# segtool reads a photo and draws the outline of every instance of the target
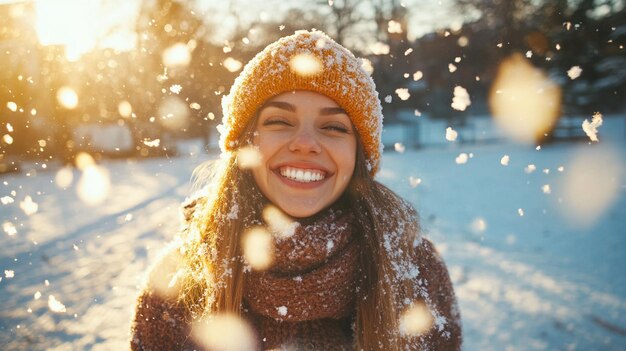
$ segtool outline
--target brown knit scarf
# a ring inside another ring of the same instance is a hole
[[[262,272],[252,271],[245,275],[244,299],[254,313],[280,321],[296,322],[330,318],[338,319],[350,315],[354,308],[355,291],[357,284],[357,266],[359,247],[352,232],[352,215],[341,209],[330,209],[308,220],[301,221],[292,236],[275,240],[274,264],[267,270]]]

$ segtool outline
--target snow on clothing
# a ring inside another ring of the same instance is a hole
[[[292,236],[275,238],[274,261],[272,267],[263,272],[249,271],[245,273],[243,317],[256,329],[258,349],[266,350],[284,347],[309,350],[354,350],[353,322],[355,311],[355,304],[362,279],[358,265],[363,237],[348,210],[336,205],[310,218],[299,221]],[[414,282],[415,296],[399,291],[392,292],[400,295],[402,303],[396,308],[400,313],[415,303],[426,304],[433,318],[433,324],[423,336],[411,337],[409,350],[460,350],[461,340],[460,318],[451,282],[445,265],[429,240],[419,237],[414,241],[415,249],[411,262],[394,262],[394,279],[409,279]],[[203,346],[191,336],[193,318],[169,287],[176,284],[155,281],[155,277],[166,277],[166,280],[175,279],[176,271],[166,268],[172,264],[167,262],[177,253],[173,251],[156,265],[146,286],[139,296],[131,331],[131,349],[136,350],[203,350]],[[407,234],[391,227],[385,245],[387,250],[396,250],[397,236]],[[197,202],[193,201],[186,206],[186,218],[190,219]]]

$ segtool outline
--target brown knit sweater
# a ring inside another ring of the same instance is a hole
[[[353,217],[344,212],[331,210],[311,221],[301,223],[290,237],[276,241],[273,267],[263,272],[252,271],[245,274],[244,303],[244,319],[256,331],[257,349],[334,350],[354,350],[353,325],[356,311],[355,301],[361,280],[357,264],[361,249],[351,224]],[[415,303],[425,304],[433,317],[430,328],[419,336],[410,338],[408,350],[461,350],[461,324],[453,289],[446,266],[429,241],[422,238],[415,242],[414,256],[407,262],[394,263],[394,279],[410,279],[413,283],[412,292],[400,293],[405,305],[397,307],[400,312]],[[170,269],[178,254],[174,251],[163,256],[153,269],[145,287],[138,298],[131,333],[131,350],[206,350],[204,346],[192,337],[192,317],[177,299],[174,289],[163,288],[163,276],[168,282],[173,274]],[[391,238],[386,241],[387,250],[394,250],[395,239]]]

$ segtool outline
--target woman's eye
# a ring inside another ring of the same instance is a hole
[[[331,131],[334,131],[342,133],[348,133],[349,129],[345,127],[340,125],[329,125],[324,127],[324,129]]]
[[[280,125],[289,126],[292,125],[288,122],[284,120],[280,119],[268,119],[263,122],[263,126],[275,126]]]

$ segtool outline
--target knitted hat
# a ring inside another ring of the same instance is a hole
[[[378,170],[382,148],[381,137],[383,116],[380,102],[373,80],[362,67],[362,60],[355,57],[349,50],[337,43],[321,31],[297,31],[293,35],[284,37],[269,45],[259,53],[247,64],[234,82],[229,94],[222,99],[223,119],[218,129],[220,133],[220,148],[224,151],[235,151],[238,138],[256,112],[266,100],[281,93],[297,90],[306,90],[320,93],[332,99],[347,112],[360,137],[365,153],[369,172],[373,176]]]

